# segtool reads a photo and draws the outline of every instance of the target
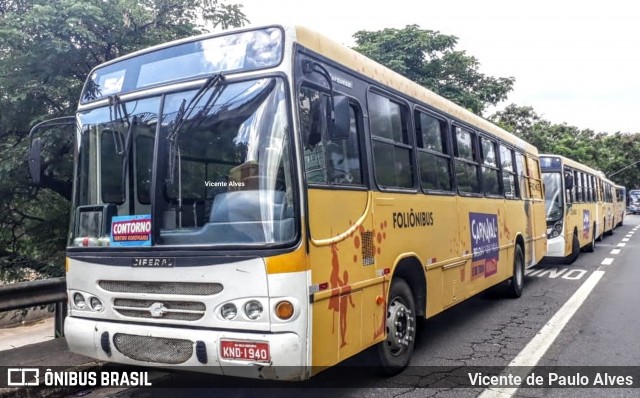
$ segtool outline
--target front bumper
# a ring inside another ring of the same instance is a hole
[[[294,333],[253,333],[233,331],[192,329],[111,322],[72,317],[67,317],[65,321],[65,334],[68,345],[72,352],[105,361],[142,366],[150,366],[168,368],[176,366],[189,368],[187,370],[224,375],[279,380],[301,380],[310,377],[309,371],[310,367],[305,366],[300,337]],[[220,351],[220,339],[254,342],[268,342],[270,351],[270,362],[254,362],[242,360],[233,360],[221,358]],[[202,363],[196,352],[196,342],[203,342],[206,353],[206,363]],[[114,341],[117,334],[118,342]],[[107,344],[108,350],[103,349]]]
[[[560,235],[554,238],[549,238],[547,241],[547,252],[546,257],[565,257],[565,239],[564,235]]]

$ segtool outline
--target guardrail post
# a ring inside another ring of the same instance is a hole
[[[61,302],[55,302],[54,318],[55,316],[54,323],[54,334],[55,338],[64,337],[64,321],[67,314],[67,304],[65,300]]]

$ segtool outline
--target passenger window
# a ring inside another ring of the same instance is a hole
[[[412,148],[409,141],[408,130],[407,110],[405,106],[375,93],[370,93],[369,98],[370,132],[371,130],[374,161],[375,175],[377,183],[382,187],[391,188],[412,188],[414,185],[412,165]]]
[[[484,190],[485,194],[493,196],[498,196],[502,195],[502,191],[500,187],[499,172],[496,155],[496,142],[485,137],[480,137],[480,144],[482,163],[482,177]]]
[[[448,130],[446,121],[434,117],[428,114],[421,112],[416,112],[415,117],[417,152],[421,184],[423,189],[428,190],[452,191],[452,175],[450,161],[450,156],[447,143]]]
[[[454,129],[455,144],[454,148],[456,177],[459,191],[465,193],[481,193],[481,189],[478,170],[479,172],[478,156],[476,152],[476,141],[477,137],[475,133],[456,126]]]
[[[499,145],[500,156],[500,160],[502,168],[502,174],[503,186],[505,197],[510,198],[517,198],[516,185],[515,170],[513,164],[513,151],[505,146],[503,145]]]
[[[528,172],[526,163],[524,155],[519,152],[516,152],[516,163],[518,179],[520,197],[524,199],[526,198],[530,198],[528,179]]]

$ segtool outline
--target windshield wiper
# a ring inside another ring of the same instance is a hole
[[[128,117],[125,106],[117,95],[113,95],[108,97],[109,103],[109,122],[112,132],[113,130],[114,145],[115,151],[117,155],[123,155],[124,151],[124,145],[121,137],[115,125],[116,121],[122,119],[126,119],[127,123],[129,122]]]
[[[221,84],[226,79],[220,72],[209,77],[202,86],[191,99],[187,105],[185,100],[183,100],[178,111],[172,128],[167,135],[166,139],[170,142],[169,155],[169,174],[167,180],[168,183],[173,183],[175,178],[176,162],[179,150],[178,141],[180,133],[185,122],[193,116],[196,106],[200,101],[208,90],[212,89],[210,94],[200,112],[203,116],[206,114],[222,92],[225,86]]]
[[[132,144],[133,128],[137,123],[137,117],[138,116],[134,115],[131,121],[128,121],[128,127],[125,139],[122,163],[122,167],[121,182],[122,192],[126,192],[126,178],[128,171],[129,160],[129,156]]]

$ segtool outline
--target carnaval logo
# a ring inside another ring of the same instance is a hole
[[[472,254],[472,279],[482,276],[486,277],[496,273],[499,254],[498,221],[496,214],[474,213],[469,213]]]

